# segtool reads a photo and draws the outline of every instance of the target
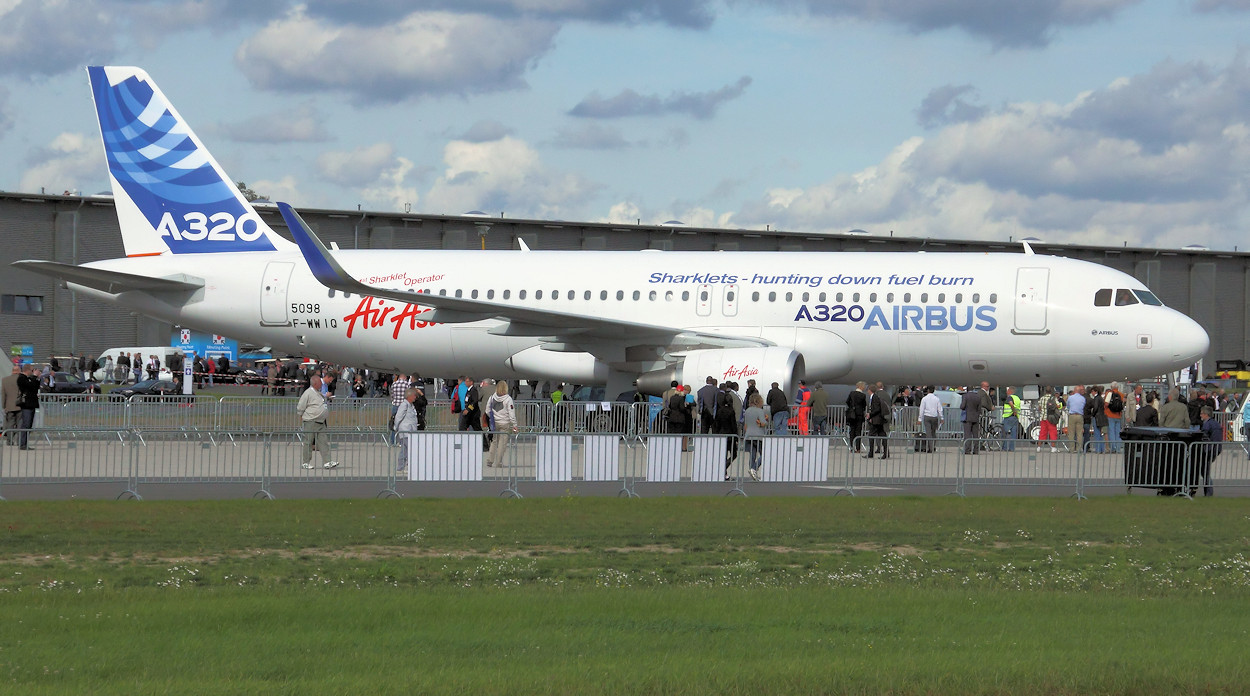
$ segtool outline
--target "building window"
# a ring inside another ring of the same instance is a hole
[[[39,315],[43,315],[43,296],[19,295],[6,295],[0,296],[0,311],[8,314]]]

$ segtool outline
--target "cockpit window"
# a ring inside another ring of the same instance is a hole
[[[1116,306],[1125,306],[1137,304],[1138,300],[1130,290],[1122,288],[1116,290],[1115,303]]]
[[[1146,290],[1133,290],[1134,294],[1145,304],[1155,306],[1162,306],[1163,304],[1154,294]]]
[[[1110,306],[1111,303],[1112,289],[1101,289],[1096,292],[1094,300],[1094,305],[1098,307],[1103,307]]]

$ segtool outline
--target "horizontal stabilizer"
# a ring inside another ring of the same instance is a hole
[[[90,267],[72,265],[40,260],[25,260],[12,263],[14,267],[108,293],[115,294],[130,291],[163,292],[186,292],[198,290],[204,286],[203,280],[182,276],[171,278],[157,278]]]

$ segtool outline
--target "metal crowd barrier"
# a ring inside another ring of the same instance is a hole
[[[1123,454],[1098,454],[1057,450],[1026,440],[1014,441],[1015,451],[1005,451],[1003,441],[919,438],[905,433],[858,438],[859,454],[839,436],[767,436],[750,440],[724,435],[654,434],[530,431],[511,436],[502,463],[488,467],[479,432],[433,431],[406,434],[408,459],[400,461],[400,443],[391,444],[388,433],[343,428],[329,433],[329,449],[314,455],[311,469],[303,468],[304,435],[299,430],[202,429],[191,418],[146,428],[45,427],[27,431],[29,450],[0,446],[0,487],[27,484],[86,483],[119,485],[120,496],[139,498],[142,489],[158,484],[233,484],[253,486],[255,496],[271,497],[274,483],[367,482],[379,484],[379,495],[398,495],[397,481],[409,486],[444,481],[501,483],[503,494],[519,496],[527,485],[549,482],[611,482],[620,486],[620,495],[636,496],[639,484],[711,484],[728,495],[745,495],[755,487],[781,483],[805,483],[851,495],[874,488],[930,487],[961,496],[976,487],[1060,490],[1082,499],[1092,489],[1147,488],[1182,497],[1200,496],[1205,488],[1250,487],[1250,456],[1245,442],[1197,443],[1126,441]],[[752,450],[758,448],[761,465],[751,476]],[[870,444],[875,456],[866,459]]]

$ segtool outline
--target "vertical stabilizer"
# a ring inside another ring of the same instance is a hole
[[[274,233],[247,201],[145,71],[134,67],[90,66],[88,71],[104,146],[126,256],[196,253],[271,251],[295,246]]]

